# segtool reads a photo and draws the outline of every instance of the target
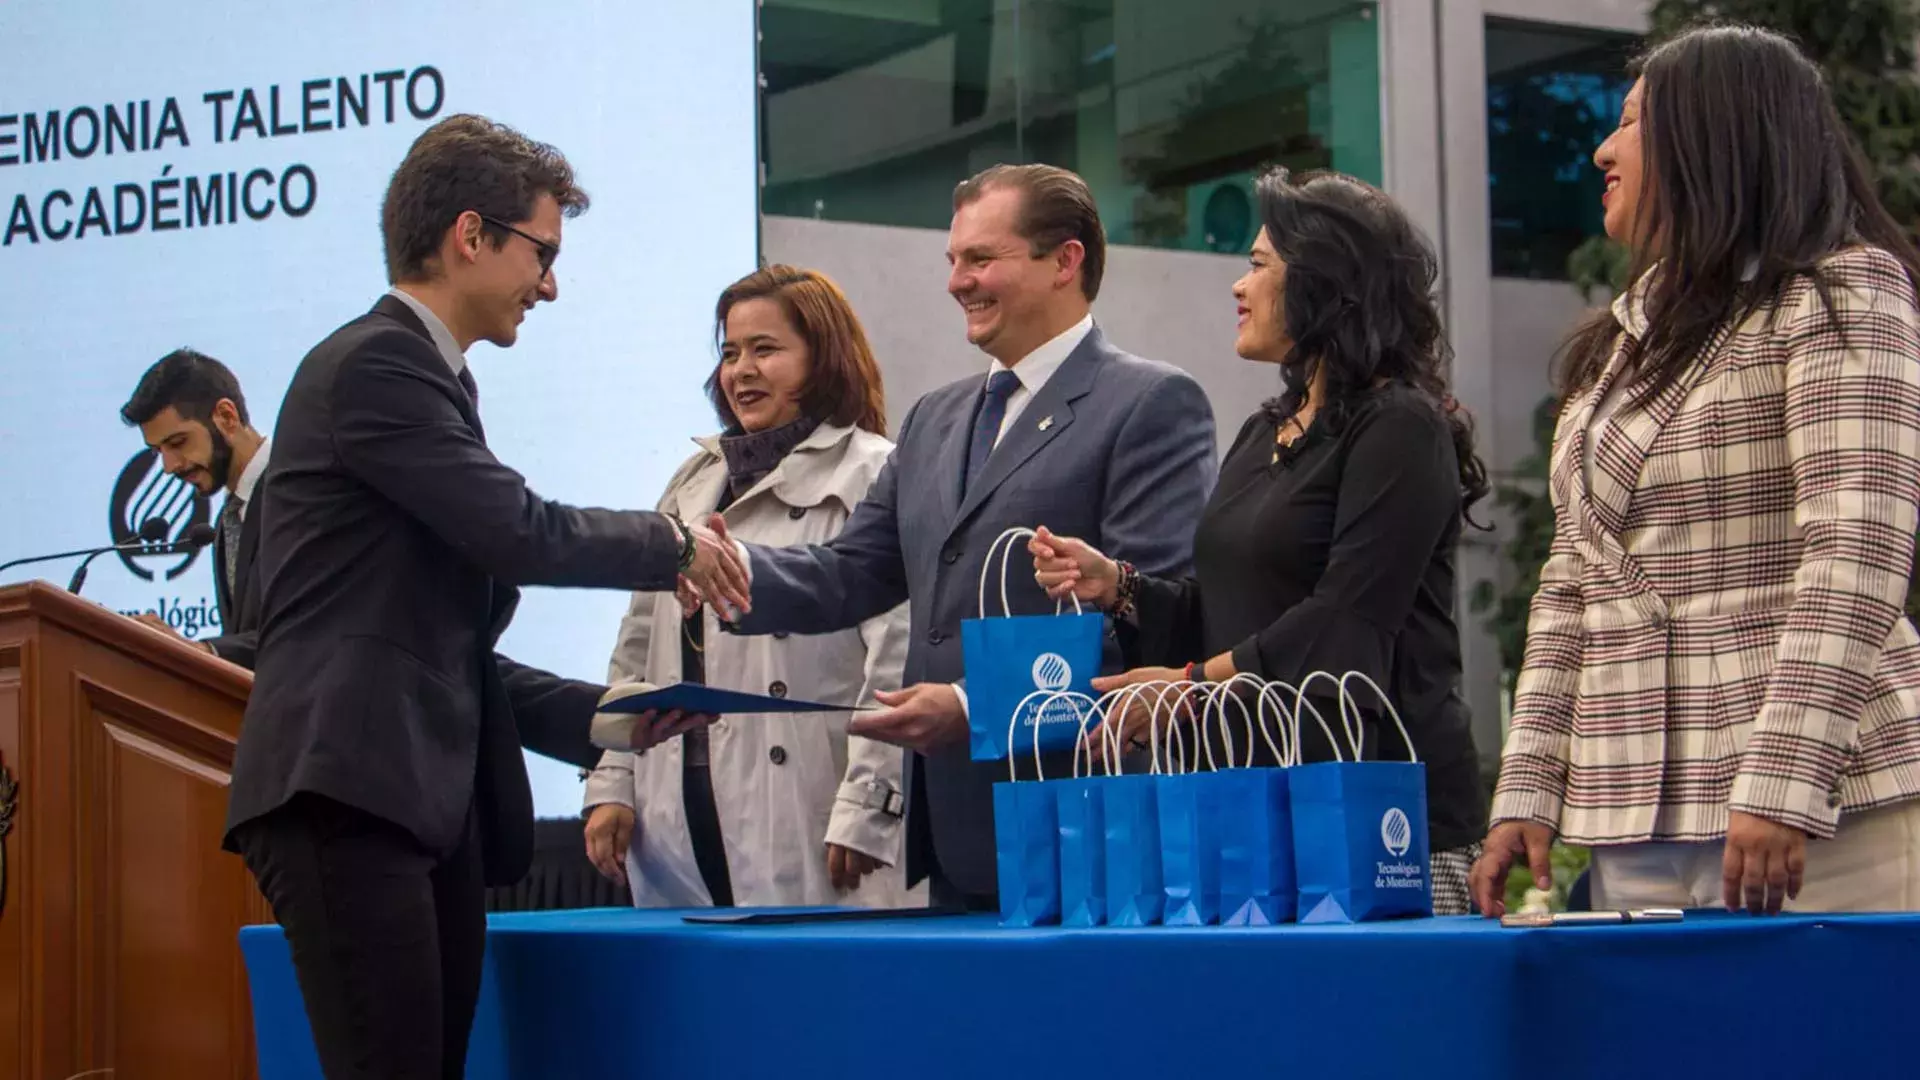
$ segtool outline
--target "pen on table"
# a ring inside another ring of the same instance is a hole
[[[1580,926],[1613,925],[1647,922],[1678,922],[1684,919],[1683,910],[1676,908],[1648,908],[1641,909],[1601,911],[1516,913],[1501,916],[1501,925],[1505,927],[1530,928],[1558,926]]]

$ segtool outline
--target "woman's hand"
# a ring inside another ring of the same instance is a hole
[[[1052,599],[1063,600],[1070,594],[1102,610],[1110,610],[1117,601],[1119,571],[1118,564],[1078,538],[1056,536],[1042,525],[1028,544],[1035,561],[1035,580]]]
[[[1102,764],[1106,762],[1106,737],[1103,733],[1111,727],[1115,730],[1115,741],[1121,753],[1149,746],[1148,729],[1158,716],[1163,723],[1167,717],[1158,688],[1132,695],[1120,716],[1108,715],[1101,726],[1088,732],[1084,739],[1093,761]],[[1141,667],[1120,674],[1093,679],[1092,687],[1096,694],[1103,695],[1120,688],[1147,683],[1172,683],[1185,680],[1184,669],[1165,667]],[[1183,695],[1168,693],[1164,705],[1174,707],[1178,716],[1187,716]]]
[[[1742,811],[1732,810],[1729,815],[1723,858],[1723,900],[1729,911],[1744,907],[1751,914],[1777,914],[1786,900],[1796,898],[1803,882],[1807,836],[1801,831]]]
[[[1494,826],[1483,843],[1481,856],[1472,867],[1469,877],[1470,893],[1481,913],[1490,918],[1505,914],[1506,883],[1509,871],[1518,859],[1525,858],[1534,878],[1535,887],[1545,892],[1553,886],[1550,852],[1555,833],[1551,827],[1533,822],[1508,820]]]
[[[585,827],[586,854],[598,871],[609,880],[619,884],[627,883],[626,861],[631,845],[636,819],[633,809],[617,804],[602,804],[592,809]]]
[[[836,890],[843,893],[850,892],[857,888],[865,877],[881,867],[880,861],[863,852],[830,842],[826,846],[829,877]]]

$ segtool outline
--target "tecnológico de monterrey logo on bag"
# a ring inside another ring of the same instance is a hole
[[[1033,665],[1032,674],[1035,689],[1052,692],[1064,691],[1072,682],[1072,670],[1067,661],[1057,653],[1047,652],[1037,657]]]
[[[1388,809],[1381,821],[1381,836],[1383,844],[1389,855],[1395,858],[1404,857],[1411,845],[1411,825],[1405,813],[1397,807]]]

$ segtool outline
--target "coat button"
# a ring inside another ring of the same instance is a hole
[[[783,698],[787,695],[788,689],[786,684],[782,681],[775,680],[769,687],[768,692],[770,696],[777,698]]]
[[[772,764],[776,766],[784,765],[787,757],[787,753],[783,747],[776,745],[769,749],[769,759]]]
[[[785,631],[777,631],[772,634],[773,638],[777,640],[786,640],[790,635],[790,633]]]
[[[806,515],[807,509],[803,507],[795,506],[789,508],[788,515],[791,520],[800,520]]]
[[[1843,795],[1841,789],[1837,787],[1828,792],[1827,805],[1831,808],[1838,808],[1842,805],[1843,799]]]
[[[944,564],[951,566],[957,563],[961,555],[960,551],[953,549],[948,549],[943,552],[941,557]]]
[[[929,643],[936,646],[942,643],[945,639],[944,632],[937,628],[929,630],[928,637]]]

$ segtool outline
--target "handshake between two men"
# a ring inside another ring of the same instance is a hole
[[[959,689],[949,683],[924,683],[892,691],[876,690],[874,696],[884,710],[860,714],[849,723],[847,733],[923,753],[964,742],[967,737],[967,711]],[[677,597],[686,618],[698,617],[703,607],[711,607],[720,619],[733,624],[751,610],[751,569],[742,549],[729,534],[723,517],[715,512],[702,525],[685,524],[691,535],[691,555],[677,583]],[[716,716],[672,710],[638,714],[634,728],[633,749],[643,750],[714,722]]]

